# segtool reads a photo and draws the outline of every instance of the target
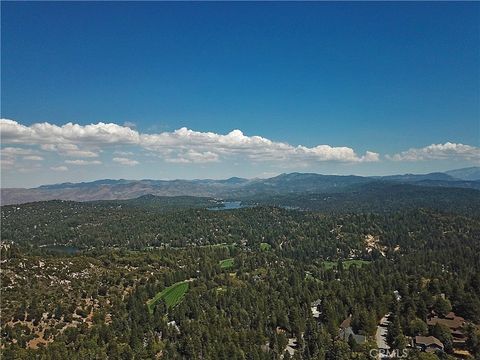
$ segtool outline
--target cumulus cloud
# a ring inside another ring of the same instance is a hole
[[[63,156],[78,157],[96,157],[105,147],[127,145],[140,147],[151,152],[168,162],[185,163],[200,163],[217,162],[233,157],[243,157],[256,162],[268,161],[273,162],[322,162],[326,161],[352,163],[379,161],[379,154],[368,150],[364,155],[357,154],[351,147],[335,147],[328,145],[321,145],[310,147],[301,145],[295,146],[287,143],[274,141],[260,136],[246,136],[239,130],[234,130],[226,134],[218,134],[211,132],[200,132],[184,128],[173,131],[154,134],[141,133],[130,127],[111,123],[107,124],[103,123],[83,125],[69,123],[61,126],[47,123],[41,123],[25,126],[13,120],[0,119],[2,141],[6,144],[23,144],[36,145],[45,151],[54,151]],[[134,165],[139,162],[121,156],[112,160],[125,165]]]
[[[37,151],[29,148],[13,147],[5,147],[1,149],[1,162],[2,168],[6,170],[12,168],[17,165],[18,158],[29,161],[39,161],[43,160],[43,157],[36,155]]]
[[[101,165],[102,163],[101,161],[97,160],[90,161],[86,160],[82,160],[81,159],[77,160],[66,160],[65,163],[73,165],[82,165],[80,166],[87,165]]]
[[[39,160],[51,161],[56,159],[50,155],[65,157],[65,164],[74,166],[103,164],[98,159],[101,153],[104,159],[111,153],[113,163],[132,167],[140,162],[132,158],[136,155],[155,157],[169,163],[186,164],[201,164],[223,162],[241,163],[246,160],[252,163],[264,163],[287,169],[293,167],[306,167],[325,162],[330,162],[350,164],[381,161],[378,152],[366,151],[361,154],[349,147],[321,144],[314,146],[294,145],[279,141],[274,141],[261,136],[249,136],[237,129],[224,134],[195,131],[184,127],[171,132],[149,133],[141,133],[131,124],[100,123],[87,125],[69,123],[60,126],[48,123],[38,123],[27,126],[12,120],[0,119],[1,155],[2,169],[15,170],[40,168]],[[385,159],[393,161],[405,161],[460,160],[480,163],[480,147],[457,143],[447,142],[442,144],[434,144],[419,148],[413,148],[391,155],[385,155]],[[68,171],[67,166],[60,165],[49,168],[55,171]]]
[[[54,171],[63,172],[68,171],[68,167],[64,166],[53,166],[55,167],[50,167],[50,169]]]
[[[45,159],[42,156],[32,155],[28,156],[24,156],[23,158],[24,160],[33,161],[42,161]]]
[[[21,173],[29,173],[41,170],[41,166],[38,164],[34,164],[32,165],[24,166],[20,166],[16,167],[16,171],[20,172]]]
[[[412,148],[402,152],[392,155],[387,155],[386,158],[394,161],[413,161],[436,160],[444,160],[448,159],[453,160],[479,161],[480,157],[480,148],[474,146],[456,143],[447,142],[443,144],[432,144],[422,148]]]
[[[139,163],[138,161],[127,158],[119,157],[115,157],[114,156],[113,161],[118,163],[122,165],[131,166],[137,165]]]
[[[58,144],[40,144],[40,148],[45,151],[50,151],[55,152],[63,156],[72,157],[83,157],[87,158],[98,157],[98,150],[97,152],[90,150],[81,150],[76,144],[64,143]]]
[[[35,153],[35,151],[31,149],[15,147],[5,147],[1,149],[1,152],[2,156],[11,156],[26,155],[30,155]]]
[[[1,131],[1,138],[4,143],[19,143],[30,144],[34,143],[41,144],[66,144],[79,143],[96,145],[124,143],[125,144],[134,144],[139,142],[139,133],[127,127],[111,123],[107,124],[101,122],[96,124],[82,125],[70,123],[60,126],[52,124],[46,122],[33,124],[29,126],[25,126],[13,120],[5,119],[0,119]]]
[[[116,155],[125,156],[129,156],[134,155],[134,153],[130,151],[123,151],[117,150],[113,152]]]
[[[200,163],[219,162],[219,155],[210,151],[200,152],[191,149],[181,153],[176,156],[171,158],[167,157],[164,159],[168,162],[175,163]]]
[[[321,145],[311,148],[300,145],[296,146],[280,142],[276,142],[260,136],[246,136],[239,130],[234,130],[225,135],[208,132],[199,132],[184,128],[173,131],[156,134],[142,134],[144,148],[164,155],[168,162],[215,162],[230,155],[242,155],[254,161],[282,161],[295,160],[351,162],[374,161],[378,160],[372,151],[363,156],[358,156],[353,149],[346,147],[332,147],[328,145]]]

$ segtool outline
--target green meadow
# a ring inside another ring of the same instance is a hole
[[[342,261],[342,263],[343,267],[347,269],[351,266],[354,265],[359,267],[370,264],[370,261],[364,260],[352,259],[354,260],[346,260]],[[330,269],[338,267],[339,262],[331,261],[326,261],[322,262],[322,264],[326,269]]]
[[[234,263],[234,259],[233,258],[229,258],[220,261],[219,264],[222,270],[223,269],[227,269],[233,267]]]
[[[260,242],[260,250],[265,251],[267,251],[271,249],[271,245],[267,243],[262,242],[261,244]]]
[[[167,306],[167,308],[171,308],[175,306],[181,302],[189,287],[189,283],[187,281],[183,281],[174,284],[166,288],[160,292],[155,295],[155,297],[147,301],[147,305],[150,313],[153,313],[153,308],[157,305],[159,301],[164,300]]]

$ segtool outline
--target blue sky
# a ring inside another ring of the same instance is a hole
[[[290,171],[303,171],[346,174],[383,174],[409,172],[425,172],[478,164],[480,137],[480,3],[284,3],[128,3],[2,2],[2,118],[14,121],[2,124],[2,186],[34,186],[44,183],[112,178],[219,178],[233,176],[267,176]],[[244,136],[225,136],[235,129],[241,130]],[[183,127],[193,130],[193,134],[174,132]],[[116,124],[118,128],[97,126],[99,122]],[[118,139],[112,142],[98,133]],[[61,127],[69,123],[75,124],[74,128]],[[84,126],[92,125],[87,136]],[[45,140],[45,131],[53,136]]]

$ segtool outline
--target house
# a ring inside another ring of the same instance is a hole
[[[440,340],[433,336],[416,336],[415,339],[415,347],[420,350],[426,352],[431,352],[442,351],[444,350],[444,346],[442,342]]]
[[[457,358],[467,359],[471,359],[473,357],[471,353],[467,350],[454,349],[454,356]]]
[[[342,330],[343,329],[347,329],[345,328],[351,327],[352,315],[350,315],[345,319],[344,319],[340,325],[340,329]]]
[[[319,308],[321,304],[321,300],[319,299],[311,303],[311,308],[312,316],[317,319],[319,318],[321,313],[319,310]]]
[[[452,332],[461,330],[461,328],[465,325],[465,321],[464,317],[456,316],[454,312],[449,312],[445,317],[441,318],[437,316],[435,316],[427,320],[427,325],[431,326],[435,326],[437,323],[445,326],[449,328]]]
[[[351,336],[356,343],[361,345],[365,343],[367,339],[366,340],[366,336],[358,334],[355,334],[352,328],[350,327],[349,327],[344,330],[340,330],[339,334],[340,338],[341,339],[345,341],[349,341],[350,337]]]
[[[180,329],[177,324],[175,320],[169,322],[166,324],[170,327],[172,327],[179,333],[180,333]]]
[[[464,333],[462,329],[458,329],[460,330],[455,330],[451,332],[453,339],[453,347],[456,348],[460,349],[465,348],[467,339],[467,335]]]
[[[366,342],[366,336],[358,334],[355,334],[352,327],[351,328],[352,315],[349,315],[340,325],[339,333],[339,337],[340,339],[345,341],[349,341],[351,335],[353,339],[357,344],[362,344]]]
[[[285,328],[278,326],[276,328],[276,332],[279,336],[281,334],[286,336],[288,342],[283,352],[283,353],[288,352],[290,356],[293,356],[298,346],[297,339],[296,337],[288,337],[289,335],[289,331]],[[282,353],[279,358],[283,359],[284,355]]]
[[[288,352],[290,356],[293,356],[298,346],[296,338],[289,338],[288,341],[288,343],[285,350],[286,351]]]
[[[430,326],[435,326],[436,324],[440,324],[445,326],[449,328],[453,338],[453,344],[454,348],[464,348],[467,337],[464,333],[463,328],[466,322],[464,318],[456,315],[454,312],[449,312],[446,316],[442,318],[435,316],[427,320],[427,324]]]

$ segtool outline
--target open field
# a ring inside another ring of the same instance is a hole
[[[150,313],[152,313],[155,306],[160,300],[164,300],[168,308],[171,308],[180,303],[184,296],[187,291],[188,291],[189,285],[187,281],[183,281],[174,284],[166,288],[162,291],[156,294],[155,297],[146,302]]]
[[[370,264],[370,261],[364,260],[360,260],[356,259],[354,260],[348,260],[342,261],[343,267],[347,269],[352,265],[361,266]],[[325,261],[321,264],[327,269],[331,269],[338,266],[338,262],[330,261]]]
[[[234,263],[234,259],[233,258],[229,258],[220,261],[219,264],[222,270],[223,269],[227,269],[233,267]]]
[[[260,242],[260,250],[265,251],[269,250],[271,249],[271,245],[267,243],[262,242],[261,244]]]

